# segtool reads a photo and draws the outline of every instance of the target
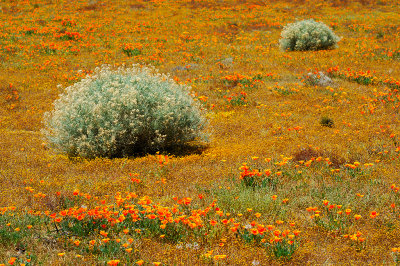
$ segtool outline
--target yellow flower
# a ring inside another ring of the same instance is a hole
[[[126,252],[131,253],[132,249],[133,248],[129,248],[125,249]]]

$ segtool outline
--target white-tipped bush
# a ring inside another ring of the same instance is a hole
[[[53,110],[45,114],[44,120],[45,128],[43,132],[48,143],[58,151],[73,156],[92,157],[117,157],[173,149],[185,145],[191,141],[202,138],[202,132],[206,122],[197,104],[193,99],[187,87],[178,84],[165,75],[157,73],[154,69],[134,65],[130,68],[119,68],[114,70],[109,66],[104,66],[95,70],[93,75],[89,76],[66,89],[65,93],[60,95],[59,99],[55,101]]]
[[[336,47],[337,43],[340,39],[328,26],[321,22],[317,22],[312,19],[309,19],[289,24],[284,27],[281,34],[280,45],[283,50],[295,51],[318,50],[331,49]]]

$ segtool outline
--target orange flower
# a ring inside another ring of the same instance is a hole
[[[371,218],[375,218],[380,214],[375,211],[372,211],[370,215]]]
[[[295,236],[297,236],[302,232],[298,230],[294,230],[293,232]]]
[[[106,263],[109,265],[114,265],[112,266],[117,265],[120,263],[120,260],[111,260]]]
[[[255,215],[258,219],[261,215],[260,213],[255,213]]]
[[[348,216],[351,212],[351,209],[346,209],[345,212]]]
[[[212,226],[215,226],[218,222],[214,220],[211,220],[210,223]]]
[[[150,219],[155,219],[157,216],[154,214],[150,214],[146,216]]]
[[[356,241],[358,240],[357,236],[354,234],[355,235],[351,235],[350,238],[351,240]]]
[[[270,231],[271,231],[276,227],[273,225],[267,225],[267,229]]]
[[[276,200],[277,199],[277,195],[273,195],[272,198],[272,200]]]
[[[11,266],[12,265],[15,263],[16,259],[16,257],[11,257],[8,262]]]
[[[144,261],[142,260],[136,261],[136,264],[139,265],[139,266],[144,264]]]
[[[282,239],[280,237],[276,236],[274,236],[273,241],[276,242],[280,242]]]
[[[258,230],[255,228],[254,228],[250,229],[250,230],[253,235],[257,235],[258,234]]]
[[[189,205],[191,202],[192,200],[193,199],[188,197],[183,199],[183,203],[186,205]]]
[[[353,216],[355,217],[354,218],[357,220],[359,220],[362,216],[357,214]]]
[[[77,246],[81,245],[80,244],[80,241],[79,240],[75,240],[73,243]]]

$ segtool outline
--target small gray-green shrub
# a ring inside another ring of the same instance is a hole
[[[328,117],[322,117],[320,121],[320,124],[323,126],[331,128],[334,126],[334,122],[333,119],[332,119]]]
[[[104,66],[96,69],[92,75],[87,77],[67,88],[54,103],[54,109],[44,115],[45,128],[43,131],[46,141],[55,149],[70,156],[80,156],[89,158],[98,157],[118,157],[158,151],[166,151],[187,145],[190,141],[204,139],[203,131],[206,121],[198,105],[190,94],[188,87],[176,83],[166,75],[157,72],[151,68],[134,65],[132,67],[113,69],[109,66]]]
[[[337,47],[337,43],[340,39],[328,26],[321,22],[317,22],[312,19],[304,20],[286,25],[283,29],[281,34],[280,45],[283,50],[294,51],[319,50],[330,49]]]

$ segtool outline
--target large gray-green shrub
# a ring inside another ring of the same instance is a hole
[[[117,157],[173,149],[179,146],[185,145],[189,142],[201,138],[206,122],[199,107],[190,94],[188,87],[176,83],[167,76],[159,73],[150,68],[133,65],[133,67],[113,69],[109,66],[104,66],[95,70],[93,74],[67,88],[54,103],[54,109],[44,115],[45,128],[43,132],[48,143],[58,151],[73,156],[92,157]]]
[[[280,45],[283,50],[294,51],[319,50],[330,49],[337,47],[337,43],[340,39],[328,26],[321,22],[317,22],[312,19],[304,20],[286,25],[281,33]]]

